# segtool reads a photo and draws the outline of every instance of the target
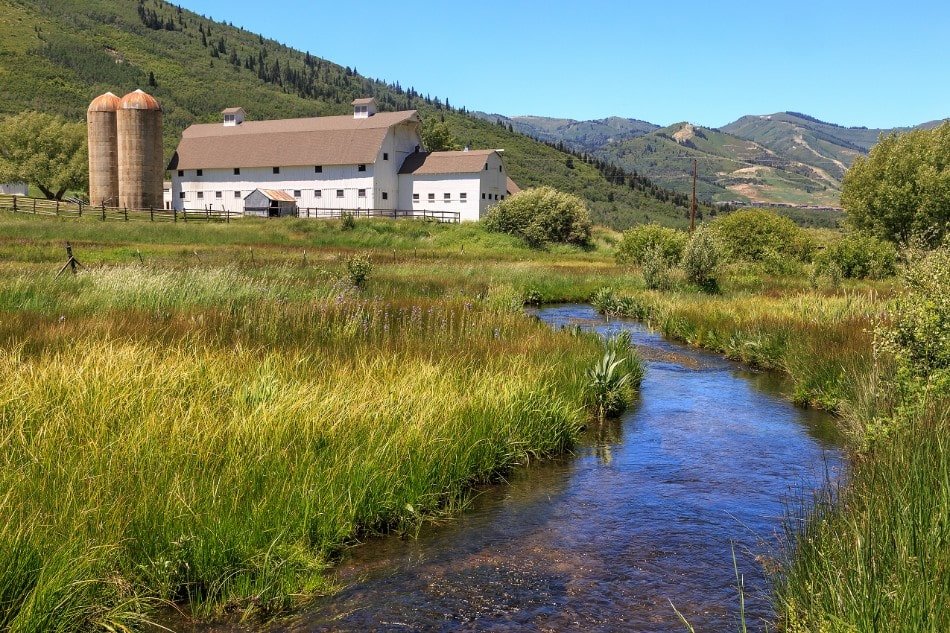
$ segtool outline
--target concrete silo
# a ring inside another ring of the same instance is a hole
[[[163,192],[162,188],[164,169],[162,141],[162,109],[157,100],[140,89],[123,96],[117,112],[118,168],[119,206],[133,209],[163,208]]]
[[[92,100],[87,110],[87,123],[89,170],[89,192],[90,200],[93,205],[117,206],[119,202],[118,169],[117,114],[120,104],[120,99],[110,91]]]

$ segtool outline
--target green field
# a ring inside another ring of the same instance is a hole
[[[0,219],[0,498],[7,521],[0,529],[0,627],[18,631],[117,629],[142,623],[167,602],[181,603],[197,618],[279,614],[314,593],[332,591],[325,571],[351,542],[381,532],[411,532],[426,519],[460,511],[473,484],[495,480],[512,467],[568,449],[590,418],[591,393],[584,374],[604,353],[596,337],[551,329],[523,315],[524,302],[584,301],[597,294],[597,308],[641,318],[668,335],[792,377],[795,401],[835,411],[852,444],[856,464],[848,487],[832,505],[803,506],[807,521],[790,524],[790,537],[806,539],[790,550],[774,586],[779,618],[786,630],[943,630],[950,619],[947,602],[950,489],[945,385],[921,391],[885,353],[874,353],[874,325],[900,319],[891,301],[907,292],[901,282],[809,279],[807,262],[725,263],[716,295],[699,292],[675,270],[668,290],[647,290],[642,270],[615,264],[616,233],[597,228],[591,250],[559,246],[541,252],[479,226],[360,220],[348,231],[337,221],[243,220],[225,224],[159,224],[2,215]],[[86,269],[57,278],[67,239]],[[362,288],[353,285],[352,256],[368,256],[372,268]]]

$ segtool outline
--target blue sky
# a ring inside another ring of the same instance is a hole
[[[684,120],[719,127],[740,116],[792,110],[844,125],[879,127],[907,125],[950,116],[950,4],[943,2],[824,1],[768,2],[610,2],[601,0],[529,2],[525,0],[460,2],[354,0],[328,3],[299,0],[179,0],[185,7],[220,21],[226,21],[376,77],[450,100],[453,105],[511,115],[530,114],[586,119],[615,115],[638,118],[665,125]]]

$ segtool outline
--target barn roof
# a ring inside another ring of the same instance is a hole
[[[506,177],[506,190],[508,195],[512,195],[518,193],[523,189],[509,177]]]
[[[258,191],[268,199],[273,201],[288,202],[296,202],[296,199],[285,191],[272,189],[256,189],[255,191]],[[253,195],[254,191],[253,191],[244,197],[246,199]]]
[[[192,125],[186,129],[168,169],[208,169],[221,168],[371,164],[376,162],[388,130],[393,126],[409,122],[421,122],[415,110],[405,111],[379,113],[371,117],[356,119],[352,115],[257,121],[247,121],[237,126],[225,126],[220,123]]]
[[[423,175],[467,173],[479,172],[483,170],[488,156],[495,154],[497,150],[470,150],[466,151],[418,152],[409,155],[404,162],[400,170],[399,174],[416,174]]]

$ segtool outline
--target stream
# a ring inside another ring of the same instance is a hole
[[[572,455],[517,470],[506,483],[481,490],[461,516],[423,528],[416,539],[380,538],[353,549],[334,573],[343,590],[333,596],[317,599],[297,616],[271,625],[274,631],[503,631],[687,631],[673,607],[699,632],[739,631],[739,593],[733,559],[743,579],[746,621],[750,631],[764,630],[772,615],[764,567],[773,565],[781,544],[783,517],[830,480],[839,478],[845,465],[830,415],[794,407],[783,394],[783,378],[773,373],[754,372],[718,356],[672,343],[634,321],[606,320],[585,304],[545,307],[533,313],[553,327],[578,326],[607,335],[627,329],[647,363],[640,399],[621,419],[590,428]]]

